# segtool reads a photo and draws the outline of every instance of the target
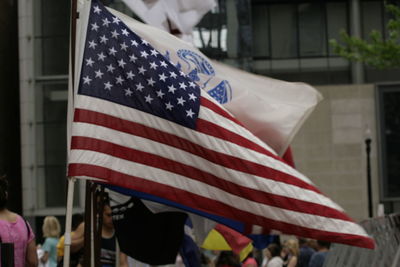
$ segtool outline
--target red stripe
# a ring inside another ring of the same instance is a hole
[[[372,249],[374,248],[374,241],[368,237],[352,234],[348,234],[326,231],[304,227],[280,221],[273,220],[244,211],[212,199],[206,198],[193,193],[152,181],[145,180],[139,177],[132,176],[102,167],[93,165],[83,164],[69,164],[68,169],[68,176],[87,176],[106,180],[111,184],[155,195],[160,195],[169,200],[179,203],[183,203],[187,206],[194,207],[199,210],[208,213],[215,214],[215,210],[219,211],[219,215],[249,224],[254,224],[267,227],[290,234],[338,243],[342,243]]]
[[[228,155],[205,148],[186,139],[137,123],[126,120],[101,113],[82,109],[75,109],[74,120],[76,122],[83,122],[102,126],[119,131],[142,137],[151,140],[172,146],[203,158],[207,160],[225,167],[235,170],[277,181],[289,184],[321,194],[321,193],[317,188],[312,185],[307,183],[296,177],[262,165],[253,162]]]
[[[226,136],[230,136],[228,141],[258,152],[259,152],[277,160],[283,161],[280,157],[272,153],[268,150],[254,142],[244,137],[214,123],[203,119],[198,119],[196,123],[197,127],[195,128],[200,132],[222,139],[226,139]],[[206,107],[218,114],[230,120],[241,127],[245,128],[237,119],[233,117],[224,110],[219,106],[207,99],[203,97],[201,99],[201,105]]]
[[[163,157],[149,153],[115,144],[102,140],[86,137],[73,136],[71,142],[71,149],[89,150],[106,154],[133,162],[157,168],[184,176],[221,189],[234,195],[239,196],[252,201],[288,210],[300,212],[348,221],[352,221],[347,215],[335,209],[314,203],[277,195],[242,186],[220,178],[212,174],[182,163]]]
[[[244,125],[234,117],[231,115],[220,106],[215,103],[204,97],[201,97],[200,102],[201,106],[207,107],[208,108],[212,110],[216,113],[222,116],[243,127],[244,127]]]

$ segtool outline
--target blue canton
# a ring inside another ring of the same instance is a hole
[[[97,1],[92,1],[83,61],[79,89],[77,93],[99,98],[130,107],[152,114],[190,128],[194,129],[200,106],[200,90],[199,86],[150,45],[146,40],[142,39],[134,33],[118,18],[114,16]]]

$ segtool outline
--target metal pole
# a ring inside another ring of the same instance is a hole
[[[368,212],[369,218],[372,218],[373,216],[372,201],[372,197],[371,178],[371,166],[370,162],[371,144],[371,138],[369,137],[368,136],[365,140],[366,147],[367,165],[367,184],[368,202]]]
[[[66,215],[66,219],[64,239],[64,253],[63,266],[69,266],[70,261],[70,257],[71,235],[71,228],[72,218],[73,198],[75,181],[75,177],[68,177],[68,189],[67,200]]]

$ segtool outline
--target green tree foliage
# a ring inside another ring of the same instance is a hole
[[[364,40],[357,37],[351,36],[346,32],[344,30],[340,32],[340,43],[334,39],[330,40],[330,44],[338,55],[352,61],[360,61],[374,68],[383,69],[400,68],[400,8],[394,5],[386,4],[385,7],[387,11],[391,14],[393,18],[389,20],[386,26],[388,35],[384,38],[380,32],[373,30],[369,35],[369,40]]]

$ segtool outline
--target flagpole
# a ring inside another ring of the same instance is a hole
[[[72,211],[73,205],[73,201],[74,187],[76,178],[74,177],[68,177],[68,188],[67,201],[66,218],[64,239],[64,253],[63,266],[69,266],[70,258],[71,235]]]
[[[76,178],[74,177],[68,177],[68,190],[67,197],[66,218],[64,240],[64,251],[63,266],[70,266],[70,258],[71,236],[72,213],[73,205],[74,189]],[[71,0],[71,10],[70,39],[70,50],[69,67],[70,75],[69,80],[70,84],[68,89],[74,91],[75,75],[75,56],[76,34],[76,21],[78,17],[77,10],[77,0]],[[72,91],[72,96],[74,95]],[[67,138],[69,139],[69,135]],[[69,144],[69,140],[67,143]],[[69,149],[69,147],[66,148]]]

